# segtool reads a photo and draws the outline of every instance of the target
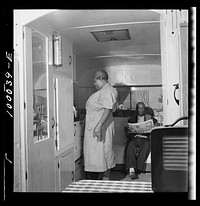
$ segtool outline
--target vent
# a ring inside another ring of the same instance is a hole
[[[181,137],[173,137],[163,136],[163,166],[165,170],[182,170],[187,171],[188,169],[188,137],[185,136]]]
[[[111,30],[99,31],[95,31],[91,32],[92,34],[98,42],[116,41],[126,40],[130,40],[130,35],[128,29],[119,29],[115,30]]]

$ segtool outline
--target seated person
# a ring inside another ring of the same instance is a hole
[[[145,171],[145,162],[149,155],[150,151],[150,133],[142,133],[144,134],[135,133],[131,132],[126,126],[125,128],[125,132],[128,138],[129,138],[125,152],[125,159],[126,169],[129,173],[129,177],[132,179],[138,179],[138,174]],[[136,106],[136,116],[132,117],[128,119],[128,123],[137,123],[146,121],[150,119],[152,119],[154,123],[155,126],[157,122],[157,121],[153,116],[153,110],[150,108],[146,109],[144,103],[142,102],[138,102]]]

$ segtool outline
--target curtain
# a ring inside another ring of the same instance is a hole
[[[148,106],[149,108],[149,90],[141,90],[137,91],[133,91],[131,94],[132,98],[132,102],[135,102],[136,105],[138,102],[143,102],[147,108]]]
[[[118,105],[122,104],[125,100],[129,94],[130,93],[130,89],[128,88],[117,88],[118,95],[117,102],[118,100]]]

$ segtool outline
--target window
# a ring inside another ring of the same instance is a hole
[[[119,102],[117,110],[135,110],[136,108],[136,104],[141,101],[142,102],[144,102],[147,107],[151,107],[154,111],[155,118],[159,119],[159,117],[162,122],[163,118],[162,113],[163,112],[162,93],[162,86],[153,86],[147,87],[149,86],[144,86],[138,87],[119,87],[115,88],[118,90],[118,98]]]
[[[33,129],[34,143],[44,140],[48,138],[49,138],[48,129],[48,113],[47,94],[47,67],[48,69],[47,60],[47,48],[46,37],[39,33],[39,32],[32,30],[32,67],[33,89]]]

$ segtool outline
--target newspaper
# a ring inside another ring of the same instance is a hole
[[[138,123],[128,123],[128,127],[131,132],[136,133],[150,133],[152,128],[153,128],[154,124],[152,119],[149,120],[144,122]]]

